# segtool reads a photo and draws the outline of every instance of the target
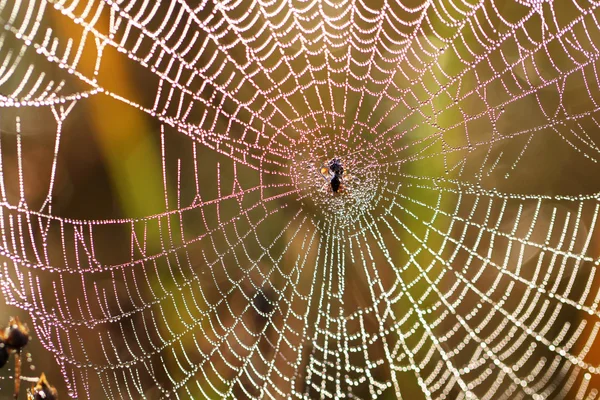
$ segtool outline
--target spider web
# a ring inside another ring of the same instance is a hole
[[[599,362],[594,345],[600,325],[596,223],[599,211],[598,116],[599,3],[585,0],[403,1],[193,1],[0,0],[1,211],[2,291],[6,301],[30,313],[37,336],[58,364],[73,398],[495,398],[595,398]],[[87,155],[67,142],[95,135],[100,147],[121,149],[107,163],[121,206],[117,216],[94,205],[84,191],[103,185],[92,181],[86,190],[74,185],[74,210],[63,205],[65,173],[75,173],[71,153]],[[335,157],[344,164],[343,193],[331,193],[329,175],[320,172]],[[126,151],[143,126],[151,140],[136,158]],[[142,189],[127,160],[141,164],[148,182],[160,182],[156,189]]]

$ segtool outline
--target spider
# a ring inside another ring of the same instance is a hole
[[[344,181],[344,168],[342,163],[339,158],[334,158],[329,162],[328,166],[323,166],[320,171],[323,177],[326,181],[322,188],[323,189],[328,186],[328,190],[333,194],[340,194],[345,192]]]

